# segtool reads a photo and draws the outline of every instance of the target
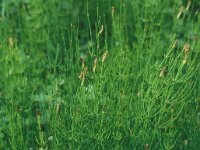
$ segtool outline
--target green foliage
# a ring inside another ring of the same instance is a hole
[[[200,28],[199,13],[200,5],[199,1],[174,0],[69,0],[0,0],[0,7],[0,100],[0,149],[114,149],[198,149],[200,142],[200,86],[200,68],[200,47],[199,38]]]

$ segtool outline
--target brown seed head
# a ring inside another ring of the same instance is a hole
[[[84,58],[80,57],[80,59],[82,67],[83,69],[85,66],[85,62]]]
[[[187,42],[184,46],[185,55],[186,54],[190,51],[190,46]]]
[[[146,144],[145,146],[145,150],[149,150],[149,144]]]
[[[93,73],[95,72],[98,60],[97,56],[94,61],[94,64],[92,69]]]
[[[84,69],[84,75],[86,75],[88,71],[88,68],[86,66]]]
[[[81,80],[85,79],[85,77],[87,73],[88,70],[86,66],[83,71],[80,73],[79,77]]]
[[[183,61],[183,65],[185,65],[187,62],[188,58],[188,54],[190,50],[190,46],[187,42],[184,46],[184,53],[185,53]]]

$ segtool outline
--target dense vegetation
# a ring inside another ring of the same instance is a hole
[[[200,145],[200,55],[200,0],[194,0],[0,0],[0,7],[0,127],[0,150],[50,149],[54,150],[71,149],[180,149],[198,150]]]

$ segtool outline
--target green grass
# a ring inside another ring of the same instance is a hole
[[[0,124],[0,150],[50,149],[54,150],[71,149],[147,149],[159,149],[198,150],[200,145],[200,51],[200,0],[189,1],[185,0],[76,0],[31,0],[1,0],[0,5]]]

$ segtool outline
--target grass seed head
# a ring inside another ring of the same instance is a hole
[[[103,55],[102,60],[102,62],[103,64],[108,54],[108,51],[106,50]]]
[[[86,66],[84,69],[84,75],[85,77],[88,71],[88,68]]]
[[[80,57],[80,59],[82,67],[83,69],[85,66],[85,62],[84,58]]]
[[[181,16],[183,12],[184,8],[182,5],[181,8],[180,7],[179,12],[177,16],[177,20],[180,19]]]
[[[79,78],[80,80],[81,78],[81,86],[84,84],[86,73],[87,75],[88,69],[86,66],[83,71],[80,73]]]
[[[102,25],[100,30],[98,34],[99,36],[104,30],[104,26]]]
[[[190,46],[187,42],[184,46],[184,54],[183,65],[185,65],[187,63],[189,51],[190,51]]]
[[[56,113],[58,114],[60,111],[60,103],[57,103],[56,108]]]
[[[146,144],[145,146],[145,150],[149,150],[149,144]]]
[[[159,76],[160,78],[166,75],[167,73],[167,66],[164,66],[160,72]]]
[[[115,7],[112,7],[112,16],[114,16],[115,12]]]
[[[177,47],[178,43],[178,40],[175,40],[172,46],[173,49]]]
[[[190,51],[190,46],[187,42],[184,46],[184,52],[187,53]]]
[[[187,146],[188,144],[188,140],[186,140],[188,139],[184,140],[184,145]]]
[[[95,73],[96,68],[98,60],[97,56],[94,61],[94,66],[93,64],[92,72]]]
[[[186,11],[188,11],[191,5],[191,0],[189,0],[186,8]]]
[[[83,78],[84,80],[87,73],[88,70],[86,66],[83,71],[80,73],[79,77],[82,81]]]

